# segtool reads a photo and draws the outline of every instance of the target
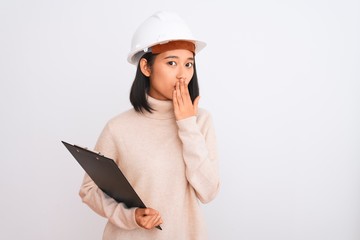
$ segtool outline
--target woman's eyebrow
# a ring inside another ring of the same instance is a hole
[[[178,58],[180,57],[171,55],[166,57],[163,59],[175,58],[176,59],[180,59]],[[194,58],[193,57],[189,57],[188,60],[190,60],[194,61]]]

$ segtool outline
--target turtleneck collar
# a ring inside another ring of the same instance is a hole
[[[150,113],[146,111],[144,111],[144,115],[147,117],[155,119],[171,119],[175,118],[175,116],[173,108],[173,102],[169,100],[159,100],[147,95],[147,100],[150,106],[153,110],[152,113]]]

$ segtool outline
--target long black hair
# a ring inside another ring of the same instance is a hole
[[[150,86],[150,79],[142,73],[140,66],[140,62],[139,60],[136,73],[135,78],[131,87],[130,96],[130,101],[136,111],[141,113],[145,110],[152,114],[153,109],[152,109],[147,100],[146,96],[148,93]],[[194,71],[193,76],[191,80],[188,85],[189,93],[192,101],[194,101],[197,96],[199,96],[199,87],[197,75],[196,71],[195,62],[193,63]],[[154,62],[155,58],[157,54],[153,54],[149,52],[145,54],[140,58],[145,58],[150,69],[152,69]]]

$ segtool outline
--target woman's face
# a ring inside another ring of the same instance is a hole
[[[161,53],[156,56],[154,62],[153,66],[148,70],[150,81],[150,88],[148,94],[152,97],[159,100],[172,100],[173,93],[175,85],[180,79],[184,80],[187,85],[190,82],[193,76],[194,72],[194,55],[191,51],[182,49],[172,50]]]

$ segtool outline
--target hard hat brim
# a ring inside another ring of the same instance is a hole
[[[152,45],[145,48],[134,49],[133,51],[128,54],[127,61],[132,64],[135,65],[137,65],[139,61],[144,54],[148,52],[151,52],[151,47],[156,45],[166,43],[172,41],[186,41],[193,42],[195,45],[195,54],[199,53],[202,49],[206,47],[207,44],[205,42],[197,40],[189,39],[171,39],[173,40],[159,41],[152,44]]]

